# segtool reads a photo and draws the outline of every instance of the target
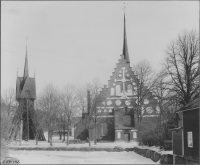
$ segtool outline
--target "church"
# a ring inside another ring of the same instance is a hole
[[[26,52],[24,68],[24,72],[23,77],[18,77],[18,75],[17,74],[16,87],[16,99],[18,103],[18,106],[9,131],[9,138],[12,139],[18,137],[16,136],[22,137],[23,140],[31,140],[35,139],[36,134],[36,130],[35,125],[37,121],[34,117],[35,109],[34,104],[35,106],[36,94],[36,86],[35,77],[29,77],[28,58],[27,52],[27,48],[26,47]],[[39,139],[41,140],[45,140],[43,133],[39,133]]]
[[[137,142],[137,128],[136,128],[138,121],[138,117],[136,112],[138,107],[137,105],[138,101],[137,92],[137,84],[139,80],[138,76],[135,74],[130,65],[130,60],[128,51],[128,47],[126,30],[126,26],[125,13],[124,16],[124,26],[123,47],[123,51],[121,56],[116,65],[112,74],[109,81],[108,79],[108,86],[104,85],[100,93],[101,100],[96,107],[96,112],[99,117],[104,119],[102,123],[98,124],[96,133],[97,141],[118,141],[133,142]],[[79,139],[84,140],[88,137],[88,134],[90,134],[90,138],[93,142],[95,135],[95,129],[86,129],[84,125],[85,116],[89,115],[91,113],[89,112],[82,114],[82,120],[75,127],[75,138]],[[153,96],[149,90],[149,94],[144,100],[144,106],[140,115],[144,117],[157,116],[158,114],[158,110],[156,110],[156,100]]]

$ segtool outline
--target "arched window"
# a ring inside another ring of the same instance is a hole
[[[121,132],[117,132],[117,138],[120,139],[121,137]]]
[[[123,125],[126,126],[131,126],[131,116],[129,115],[124,115],[123,118]]]
[[[133,138],[137,138],[137,132],[133,132]]]
[[[132,95],[132,86],[133,85],[129,84],[127,86],[127,93],[130,95]]]
[[[120,96],[121,92],[121,86],[120,85],[116,85],[116,95],[119,96]]]
[[[114,92],[115,92],[113,87],[112,89],[111,87],[111,96],[114,96]]]

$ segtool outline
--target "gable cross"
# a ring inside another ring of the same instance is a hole
[[[125,93],[125,82],[131,81],[128,79],[126,79],[125,74],[125,67],[122,67],[123,72],[123,76],[121,80],[116,80],[115,78],[115,82],[122,82],[123,84],[123,93]]]

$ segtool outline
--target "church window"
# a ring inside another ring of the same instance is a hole
[[[127,93],[130,95],[132,95],[132,86],[133,85],[129,84],[127,86]]]
[[[119,96],[120,96],[121,92],[121,86],[120,85],[116,85],[116,95]]]
[[[137,133],[135,132],[133,132],[133,138],[137,138]]]
[[[124,115],[123,118],[123,125],[126,126],[131,126],[131,116],[129,115]]]
[[[111,88],[111,96],[114,96],[114,88]]]
[[[121,132],[117,132],[117,138],[120,139],[121,137]]]

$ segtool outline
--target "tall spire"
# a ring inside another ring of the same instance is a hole
[[[128,60],[127,61],[127,63],[130,63],[128,49],[127,39],[126,32],[126,27],[125,14],[125,8],[124,11],[124,33],[123,46],[123,51],[124,59]]]
[[[28,66],[28,62],[27,49],[27,36],[26,38],[26,54],[25,59],[24,72],[24,77],[23,75],[24,78],[29,77]]]

